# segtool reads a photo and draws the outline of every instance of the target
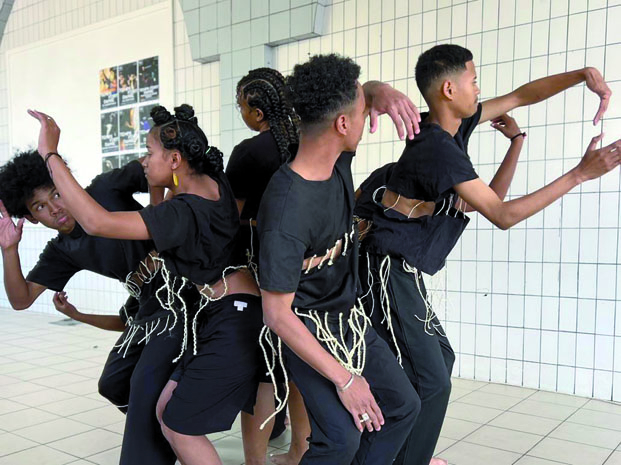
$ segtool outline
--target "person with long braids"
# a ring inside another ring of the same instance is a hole
[[[87,233],[98,236],[132,240],[153,240],[157,253],[153,260],[165,283],[157,292],[158,299],[184,328],[181,363],[160,395],[156,411],[163,433],[182,463],[188,465],[221,463],[215,449],[205,434],[228,430],[241,409],[251,410],[256,397],[259,356],[257,341],[262,324],[260,300],[255,280],[247,269],[230,266],[235,236],[239,227],[239,218],[233,194],[224,174],[222,153],[216,148],[209,146],[207,138],[198,125],[192,106],[181,105],[172,116],[164,107],[157,106],[151,112],[154,123],[147,140],[148,153],[143,163],[149,185],[168,188],[173,195],[169,200],[137,212],[109,212],[88,195],[74,179],[57,150],[60,131],[53,119],[41,112],[29,111],[40,123],[39,150],[61,195],[65,198],[66,206]]]
[[[236,92],[237,103],[243,120],[248,128],[259,133],[253,137],[243,141],[234,148],[226,168],[226,174],[234,193],[240,214],[241,228],[236,242],[235,263],[246,264],[256,272],[258,263],[259,246],[256,222],[260,201],[272,176],[282,164],[290,160],[297,150],[299,119],[284,96],[285,80],[281,73],[271,68],[258,68],[251,71],[238,82]],[[241,421],[245,461],[247,465],[265,465],[268,442],[274,427],[274,420],[270,420],[263,429],[261,425],[274,410],[274,388],[266,366],[263,366],[261,374],[254,414],[242,412]],[[290,383],[290,409],[292,437],[288,453],[272,456],[271,461],[277,464],[297,464],[308,447],[307,437],[310,433],[310,427],[300,394],[294,384]],[[284,390],[283,381],[278,378],[278,392]],[[284,421],[284,409],[275,419]]]

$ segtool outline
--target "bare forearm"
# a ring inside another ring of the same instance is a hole
[[[116,315],[107,315],[87,314],[79,312],[75,312],[75,313],[68,315],[71,319],[105,330],[114,331],[118,331],[122,332],[125,328],[125,325],[120,317]]]
[[[524,141],[524,139],[520,136],[513,140],[502,162],[492,180],[490,183],[490,187],[498,196],[502,200],[504,200],[513,179],[516,170],[517,164]]]
[[[342,386],[347,383],[351,375],[336,359],[321,346],[317,340],[300,320],[291,310],[286,311],[281,311],[278,317],[266,317],[266,323],[282,340],[291,350],[320,374],[338,386]],[[270,315],[269,310],[264,314]]]
[[[558,74],[539,79],[528,83],[520,87],[513,92],[519,101],[519,106],[531,105],[542,101],[573,86],[586,80],[586,74],[588,68]]]
[[[12,307],[16,310],[22,310],[28,308],[34,300],[30,295],[30,291],[28,283],[22,273],[20,259],[17,246],[6,249],[2,249],[4,279],[5,290]]]

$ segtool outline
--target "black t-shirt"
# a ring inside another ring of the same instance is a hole
[[[245,140],[234,148],[226,168],[226,174],[236,199],[246,200],[240,216],[241,226],[235,242],[235,250],[233,254],[233,260],[235,264],[244,265],[248,263],[247,253],[252,252],[254,256],[252,260],[256,263],[259,253],[258,234],[254,226],[247,221],[257,219],[261,199],[272,176],[280,167],[282,158],[276,141],[271,131],[265,131],[253,137]]]
[[[454,207],[458,198],[452,186],[478,177],[467,154],[468,139],[479,122],[482,108],[480,104],[474,116],[463,120],[454,138],[436,124],[422,123],[420,132],[413,141],[407,141],[405,149],[398,162],[388,164],[374,171],[360,187],[361,193],[356,204],[355,213],[358,217],[374,222],[362,245],[362,249],[371,253],[396,256],[404,259],[411,265],[428,274],[434,274],[444,266],[446,258],[467,226],[469,219]],[[408,198],[436,202],[436,207],[433,215],[414,218],[409,218],[396,211],[386,209],[380,205],[384,186]],[[428,114],[422,114],[423,122]]]
[[[82,270],[88,270],[124,282],[128,274],[136,270],[139,264],[154,247],[152,241],[133,241],[102,238],[88,235],[77,223],[71,234],[60,234],[55,238],[50,240],[41,254],[37,263],[27,276],[27,280],[44,286],[55,291],[61,291],[73,275]],[[135,192],[148,192],[148,184],[140,162],[134,161],[124,167],[96,176],[86,190],[94,199],[108,211],[135,211],[140,210],[144,207],[133,198]]]
[[[482,107],[479,103],[476,113],[469,118],[463,120],[454,138],[437,124],[424,122],[428,114],[421,114],[422,121],[419,134],[412,140],[408,140],[403,153],[399,159],[387,183],[388,189],[409,199],[438,202],[455,193],[453,186],[463,182],[472,180],[478,177],[467,153],[467,144],[470,136],[480,120]]]
[[[234,240],[239,227],[239,220],[234,195],[223,172],[213,177],[219,185],[220,199],[215,202],[193,194],[180,194],[156,206],[150,206],[139,211],[155,244],[155,248],[163,259],[168,269],[173,275],[186,278],[197,285],[212,284],[220,279],[224,270],[230,263]]]
[[[352,252],[357,246],[357,237],[352,232],[354,197],[353,180],[351,172],[352,153],[342,153],[337,161],[331,177],[324,181],[307,181],[292,170],[288,164],[282,165],[272,178],[261,202],[258,221],[259,240],[261,244],[259,265],[260,287],[265,290],[286,293],[295,292],[293,307],[331,312],[347,312],[355,305],[357,277],[357,252]],[[347,234],[347,251],[334,259],[333,265],[324,264],[321,268],[315,267],[307,273],[302,269],[304,259],[315,255],[322,256]]]

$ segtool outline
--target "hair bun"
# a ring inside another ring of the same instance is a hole
[[[209,146],[207,151],[205,155],[210,166],[215,172],[219,172],[223,171],[224,167],[223,162],[223,154],[217,147],[213,146]]]
[[[182,104],[182,105],[174,108],[175,112],[175,118],[181,121],[187,121],[194,124],[198,124],[198,119],[194,116],[195,114],[193,107],[187,104]]]
[[[151,109],[150,115],[154,122],[156,126],[159,126],[167,123],[173,119],[173,117],[169,111],[165,107],[158,105]]]

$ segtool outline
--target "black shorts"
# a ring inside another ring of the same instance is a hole
[[[201,313],[197,327],[197,355],[193,355],[193,349],[190,344],[176,371],[171,378],[178,383],[163,413],[164,424],[172,430],[184,435],[200,435],[229,430],[241,409],[252,414],[255,402],[262,356],[258,342],[260,331],[263,325],[261,302],[260,297],[247,294],[234,294],[209,304]]]

